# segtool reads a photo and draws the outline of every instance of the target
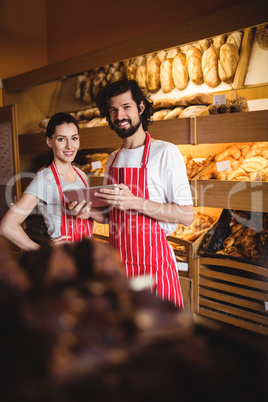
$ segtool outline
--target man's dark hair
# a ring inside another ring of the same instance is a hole
[[[151,117],[154,111],[152,100],[151,102],[135,80],[130,80],[124,78],[110,84],[101,89],[97,95],[96,102],[102,116],[106,118],[109,124],[111,123],[110,119],[109,110],[109,100],[113,97],[124,93],[130,90],[132,95],[132,99],[134,100],[137,105],[139,112],[140,110],[140,105],[143,100],[145,108],[142,114],[141,113],[142,126],[144,130],[147,130],[148,125],[151,123]]]

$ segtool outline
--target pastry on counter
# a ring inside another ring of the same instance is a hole
[[[246,181],[268,181],[267,173],[268,171],[268,142],[258,142],[254,143],[238,143],[231,145],[224,150],[215,155],[215,163],[213,162],[209,168],[201,175],[200,179],[208,180],[209,179],[227,180]],[[230,164],[230,170],[218,171],[216,162],[226,161],[228,160]]]
[[[228,236],[223,239],[222,246],[216,253],[248,260],[256,260],[259,258],[268,237],[268,214],[256,213],[252,213],[252,218],[250,212],[240,211],[236,211],[232,215],[229,225],[230,227],[230,232]],[[240,223],[242,222],[247,222],[244,224]]]
[[[191,242],[196,240],[210,228],[215,223],[217,219],[215,217],[211,217],[210,215],[198,212],[197,212],[191,225],[189,226],[185,226],[179,223],[176,229],[172,234],[171,236],[187,241]]]

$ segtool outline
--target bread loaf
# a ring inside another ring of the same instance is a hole
[[[166,93],[171,92],[174,88],[174,84],[172,72],[173,59],[171,58],[169,58],[162,61],[160,69],[160,83],[162,91]]]
[[[190,95],[188,98],[188,100],[191,105],[208,105],[213,103],[213,95],[211,94],[199,93],[195,93],[197,94]]]
[[[160,98],[153,101],[153,106],[155,110],[166,108],[173,108],[174,106],[174,100],[170,98]]]
[[[136,76],[137,66],[133,64],[126,67],[126,74],[127,78],[131,80],[135,79]],[[112,76],[111,77],[112,79]]]
[[[179,116],[179,118],[188,117],[189,117],[193,116],[197,114],[207,106],[204,105],[191,105],[193,106],[189,106],[182,111],[182,112]]]
[[[208,39],[204,39],[204,40],[199,41],[196,46],[196,48],[198,48],[203,54],[210,46],[210,41]]]
[[[88,103],[86,104],[91,104],[93,100],[91,94],[91,80],[88,76],[83,82],[82,93],[82,98],[83,102]]]
[[[219,70],[219,76],[221,80],[222,81],[228,83],[232,83],[234,79],[235,74],[239,58],[239,54],[237,46],[231,43],[225,43],[220,49],[220,57],[218,66]]]
[[[186,56],[184,53],[180,52],[173,58],[172,72],[174,83],[177,89],[182,90],[186,88],[187,87],[189,78],[188,73],[187,63]]]
[[[224,35],[219,35],[213,38],[213,45],[215,48],[220,49],[221,47],[225,42],[225,40],[226,36]]]
[[[197,48],[192,46],[188,51],[186,55],[186,56],[188,71],[190,79],[194,84],[199,85],[203,83],[204,81],[202,67],[202,51]]]
[[[173,49],[169,49],[167,52],[166,58],[167,56],[167,58],[171,58],[173,59],[178,53],[178,49],[176,48],[171,48]]]
[[[82,88],[85,78],[86,80],[86,75],[84,74],[80,75],[78,75],[75,81],[74,88],[74,98],[78,100],[81,100],[82,98]]]
[[[210,87],[214,88],[220,84],[220,79],[218,73],[218,57],[216,51],[215,51],[213,46],[210,46],[204,53],[202,59],[202,67],[204,80],[206,84]]]
[[[175,108],[169,112],[167,114],[164,118],[164,120],[175,119],[173,118],[178,118],[183,111],[185,109],[182,107],[177,107]]]
[[[141,65],[137,67],[137,69],[135,78],[138,83],[139,87],[142,88],[146,88],[146,69],[145,65]]]
[[[237,46],[238,50],[240,49],[242,38],[242,32],[238,31],[231,33],[227,38],[226,43],[230,43]]]
[[[154,92],[158,91],[160,88],[160,70],[161,62],[159,58],[157,57],[153,57],[148,61],[146,73],[146,79],[147,87],[149,91]]]
[[[152,120],[155,121],[163,120],[166,115],[170,112],[170,109],[162,109],[162,110],[155,112],[152,117]]]

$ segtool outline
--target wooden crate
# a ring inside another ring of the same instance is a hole
[[[267,307],[268,299],[268,270],[265,268],[230,260],[215,259],[207,257],[203,257],[198,260],[198,267],[194,273],[194,298],[193,302],[194,306],[194,312],[200,315],[258,333],[268,336],[268,311]]]
[[[203,235],[202,235],[196,240],[192,242],[177,238],[173,236],[167,236],[167,239],[171,246],[173,247],[175,255],[179,260],[182,256],[188,263],[188,270],[187,275],[189,278],[193,278],[193,273],[197,264],[197,259],[199,250],[202,244],[202,242],[206,232],[205,231]],[[176,245],[184,246],[184,250],[175,249]]]

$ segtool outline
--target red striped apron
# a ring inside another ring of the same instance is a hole
[[[166,239],[166,235],[156,220],[131,210],[124,211],[114,208],[110,212],[109,240],[112,245],[117,248],[120,254],[127,276],[132,278],[141,275],[149,275],[151,279],[151,289],[158,297],[173,302],[176,306],[183,307],[183,300],[175,261],[173,257],[173,252]],[[124,167],[126,168],[113,167],[115,161],[120,151],[116,154],[109,171],[109,179],[110,183],[124,184],[128,186],[130,190],[134,195],[145,199],[149,199],[149,194],[147,182],[147,167],[151,144],[150,139],[150,135],[146,132],[146,140],[142,163],[140,168]]]
[[[50,166],[57,184],[61,202],[61,236],[71,236],[71,240],[70,238],[69,241],[81,241],[83,237],[91,237],[93,230],[93,219],[80,219],[74,216],[68,208],[68,203],[66,198],[63,193],[62,187],[61,180],[54,161]],[[87,183],[77,169],[73,166],[74,169],[86,187],[88,187]]]

